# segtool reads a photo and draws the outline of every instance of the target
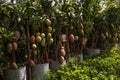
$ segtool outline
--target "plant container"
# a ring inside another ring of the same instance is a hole
[[[87,48],[87,53],[90,55],[96,55],[100,54],[100,49],[96,48]]]
[[[4,74],[5,80],[27,80],[26,67],[27,66],[24,66],[20,67],[16,69],[8,69],[4,71]]]
[[[72,58],[74,58],[80,61],[83,61],[83,54],[78,54],[80,55],[76,55]]]
[[[51,61],[50,64],[50,69],[53,71],[55,71],[59,69],[62,65],[66,64],[66,61],[65,61],[62,63],[61,63],[58,61]]]
[[[32,80],[46,80],[46,74],[49,70],[49,63],[46,63],[42,64],[36,64],[32,69]]]

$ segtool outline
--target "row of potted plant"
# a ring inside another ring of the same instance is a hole
[[[57,70],[61,64],[62,63],[66,63],[69,59],[71,57],[78,55],[83,55],[84,52],[85,54],[86,47],[99,47],[108,41],[108,43],[114,43],[110,41],[113,39],[113,41],[118,42],[120,32],[118,29],[120,28],[118,23],[120,19],[118,18],[119,16],[119,6],[117,7],[113,6],[109,8],[101,13],[99,12],[102,8],[103,7],[99,5],[100,0],[99,2],[95,1],[92,5],[92,0],[91,1],[66,1],[60,2],[62,1],[55,1],[43,0],[41,1],[26,1],[21,4],[19,3],[14,4],[12,3],[0,3],[0,16],[1,14],[0,21],[0,34],[1,32],[0,41],[1,43],[0,48],[1,54],[2,68],[3,70],[7,70],[9,68],[13,68],[13,70],[9,72],[6,73],[9,74],[14,73],[13,74],[13,76],[5,77],[11,80],[14,76],[14,80],[15,79],[17,78],[26,80],[26,74],[20,76],[18,75],[27,71],[28,75],[28,80],[31,80],[31,75],[33,79],[34,80],[39,80],[39,78],[43,79],[44,78],[39,75],[45,74],[42,72],[46,71],[45,72],[49,70],[49,62],[50,64],[50,68],[54,70]],[[114,14],[109,14],[113,9],[116,10],[116,14],[117,18],[114,19],[114,23],[112,24],[112,20],[110,16]],[[21,70],[20,66],[24,66],[24,67],[20,73],[17,74],[15,73]],[[42,64],[43,68],[42,71],[38,72]],[[113,34],[111,31],[111,27],[114,32]],[[100,27],[102,26],[106,26],[108,28]],[[48,67],[43,67],[46,65]],[[100,52],[98,49],[98,53]],[[27,66],[27,70],[25,69]],[[13,73],[13,71],[17,71],[15,72]],[[112,37],[115,36],[115,38]]]

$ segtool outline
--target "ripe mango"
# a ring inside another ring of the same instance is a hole
[[[11,53],[13,49],[12,44],[13,43],[8,43],[7,45],[7,49],[8,53]]]
[[[17,43],[15,42],[12,43],[13,49],[13,50],[17,50]]]
[[[20,32],[19,31],[15,31],[14,33],[15,41],[17,41],[20,37]]]

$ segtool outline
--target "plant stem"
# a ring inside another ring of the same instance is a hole
[[[80,54],[83,54],[83,50],[84,46],[81,46]]]
[[[29,19],[27,17],[27,50],[28,56],[28,60],[29,62],[31,58],[30,49],[30,40],[29,27],[29,20],[28,22]],[[32,80],[31,75],[31,68],[29,63],[28,68],[28,80]]]
[[[15,50],[13,50],[13,62],[17,63],[16,62],[16,59]]]
[[[40,48],[38,48],[38,63],[40,63]],[[38,45],[39,45],[39,44],[38,43]]]
[[[48,47],[46,48],[48,48],[47,55],[47,62],[49,58],[50,49],[50,45],[48,43]]]
[[[81,46],[80,57],[80,61],[83,61],[83,50],[84,46]]]
[[[68,55],[67,56],[71,55],[70,54],[70,49],[69,44],[69,40],[68,36],[69,38],[68,33],[68,28],[66,28],[66,30],[67,42],[66,42]]]

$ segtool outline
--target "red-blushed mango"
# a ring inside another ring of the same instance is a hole
[[[20,37],[20,32],[19,31],[15,31],[14,33],[15,41],[17,41]]]
[[[66,54],[65,50],[64,49],[60,49],[60,54],[61,56],[65,56]]]
[[[22,39],[25,40],[26,40],[26,34],[22,34]]]
[[[82,38],[82,40],[81,44],[84,46],[85,46],[87,42],[87,38]]]
[[[31,59],[29,62],[30,66],[33,67],[35,66],[35,62]]]
[[[14,61],[11,66],[13,69],[17,69],[18,67],[16,63]]]
[[[65,49],[65,47],[63,46],[61,46],[60,49]]]
[[[70,42],[74,42],[75,39],[73,34],[70,34],[69,37]]]
[[[33,34],[31,37],[31,43],[35,43],[35,36]]]

